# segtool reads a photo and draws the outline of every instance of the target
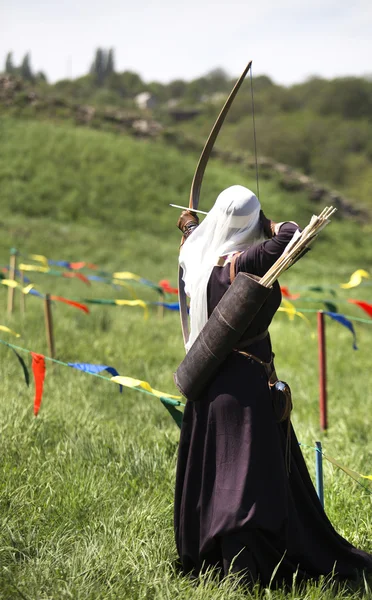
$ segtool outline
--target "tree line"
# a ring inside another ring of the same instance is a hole
[[[303,82],[289,87],[279,85],[266,76],[258,76],[253,79],[253,95],[259,154],[289,165],[323,182],[336,187],[352,197],[370,202],[372,195],[372,79],[367,77],[345,77],[329,80],[314,76]],[[50,86],[42,73],[34,73],[28,53],[18,66],[14,65],[11,52],[6,57],[5,72],[20,77],[42,95],[48,95],[83,104],[134,110],[136,96],[145,91],[153,95],[158,104],[150,114],[167,127],[178,129],[180,133],[199,141],[202,145],[224,101],[236,80],[221,69],[215,69],[201,77],[188,81],[177,79],[165,84],[154,81],[146,82],[134,71],[117,72],[114,49],[97,48],[86,75],[72,80],[66,78]],[[247,78],[233,104],[224,127],[224,146],[231,151],[249,151],[253,137],[252,115],[253,109],[250,82]],[[174,121],[174,114],[191,114],[190,120]]]
[[[177,79],[165,84],[156,81],[146,82],[136,73],[131,71],[118,72],[115,67],[114,49],[97,48],[87,74],[72,80],[65,79],[49,86],[51,90],[76,99],[97,104],[108,104],[120,106],[123,102],[133,100],[140,92],[147,91],[154,95],[159,105],[164,105],[171,101],[181,107],[192,107],[220,102],[229,91],[236,80],[219,68],[215,69],[203,76],[190,81]],[[306,109],[323,116],[336,115],[345,119],[372,119],[372,78],[346,77],[329,80],[318,77],[313,77],[302,83],[287,87],[276,84],[267,76],[259,76],[252,80],[257,114],[292,113]],[[35,73],[32,68],[30,54],[26,54],[19,65],[14,64],[12,53],[6,55],[4,72],[8,74],[17,75],[26,81],[35,83],[47,81],[44,72]],[[246,112],[250,97],[249,84],[240,93],[233,106],[232,117],[236,121],[243,117]]]
[[[18,66],[15,65],[13,59],[13,53],[8,51],[5,61],[5,66],[4,71],[6,74],[19,76],[26,81],[33,83],[39,81],[47,81],[46,75],[41,71],[35,73],[31,66],[31,62],[30,53],[26,53]]]

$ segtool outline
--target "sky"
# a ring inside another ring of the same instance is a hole
[[[372,76],[372,0],[257,0],[253,1],[231,0],[224,2],[217,0],[105,0],[99,3],[89,0],[0,0],[0,72],[4,68],[6,53],[13,51],[13,62],[18,65],[27,51],[31,53],[31,65],[34,71],[43,70],[51,82],[67,78],[75,78],[88,72],[97,47],[114,48],[116,71],[130,70],[136,72],[147,82],[153,81],[168,82],[175,79],[192,80],[216,68],[223,68],[231,77],[239,75],[248,61],[253,60],[252,69],[253,75],[267,75],[276,83],[286,85],[302,82],[313,75],[329,78],[344,76]]]

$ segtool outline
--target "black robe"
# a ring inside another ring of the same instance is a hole
[[[294,432],[290,426],[290,473],[285,460],[289,421],[278,423],[275,418],[265,370],[259,363],[234,351],[229,355],[208,387],[201,402],[186,402],[178,454],[175,496],[175,532],[176,544],[184,572],[196,575],[209,566],[219,567],[224,574],[231,570],[244,573],[248,581],[259,581],[264,585],[268,584],[278,564],[275,580],[291,582],[294,572],[301,579],[314,578],[334,572],[341,579],[353,579],[364,571],[372,571],[372,555],[355,548],[334,530],[321,505],[311,480]],[[242,271],[262,276],[278,258],[294,233],[296,226],[286,222],[274,238],[247,250],[236,261],[235,272]],[[267,329],[281,301],[280,287],[276,282],[273,292],[260,310],[249,330],[250,339]],[[230,265],[213,269],[207,288],[208,310],[210,314],[230,284]],[[267,363],[271,357],[271,342],[268,334],[264,339],[244,349]]]

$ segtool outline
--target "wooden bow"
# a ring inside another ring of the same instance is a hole
[[[228,112],[248,72],[251,67],[252,61],[250,61],[235,84],[213,126],[199,159],[194,175],[190,192],[189,209],[198,209],[201,188],[205,170],[213,148],[216,139]],[[188,343],[189,335],[189,328],[186,296],[184,282],[182,278],[183,274],[182,266],[179,266],[178,283],[180,312],[181,324],[184,344]]]

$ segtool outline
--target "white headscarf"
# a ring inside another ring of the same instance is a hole
[[[260,212],[261,206],[259,201],[252,191],[240,185],[234,185],[224,190],[218,197],[213,207],[203,221],[192,233],[183,245],[180,253],[179,262],[182,268],[186,294],[190,297],[190,337],[185,350],[189,349],[208,320],[207,302],[207,286],[211,273],[219,258],[238,251],[243,251],[254,244],[265,240],[260,220]]]

